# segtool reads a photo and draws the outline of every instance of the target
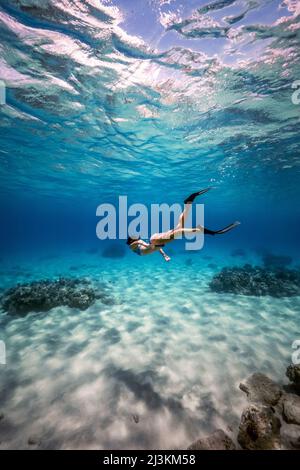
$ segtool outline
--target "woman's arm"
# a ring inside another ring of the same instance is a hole
[[[163,257],[164,257],[165,261],[169,261],[172,259],[162,250],[164,249],[160,248],[159,251]]]

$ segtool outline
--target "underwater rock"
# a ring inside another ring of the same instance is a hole
[[[262,405],[251,405],[243,411],[239,428],[238,437],[238,441],[243,449],[252,450],[264,450],[279,449],[281,444],[280,431],[281,423],[271,407],[267,407]]]
[[[286,375],[293,384],[298,388],[300,388],[300,364],[296,365],[294,364],[290,364],[292,365],[289,365],[286,371]]]
[[[1,299],[2,308],[10,314],[25,314],[31,312],[44,312],[59,306],[66,306],[76,308],[83,310],[87,309],[98,298],[93,288],[89,287],[87,280],[77,279],[71,279],[61,278],[58,280],[50,280],[36,281],[26,284],[18,285],[5,291]]]
[[[243,411],[238,431],[237,441],[243,450],[269,450],[292,449],[300,449],[300,406],[300,396],[289,394],[285,394],[276,383],[263,374],[256,373],[251,375],[244,383],[240,384],[240,388],[247,393],[248,399],[254,402]],[[223,430],[219,429],[207,437],[198,439],[189,446],[187,450],[235,450],[236,446],[232,440]]]
[[[228,293],[252,296],[264,296],[269,295],[275,297],[287,297],[300,295],[300,272],[295,270],[279,269],[269,270],[248,264],[246,264],[242,267],[226,267],[214,276],[209,284],[211,290],[218,293]]]
[[[286,424],[284,421],[281,428],[281,435],[282,447],[285,449],[300,449],[300,426],[298,425],[290,424]]]
[[[204,438],[200,438],[189,446],[187,450],[235,450],[236,446],[231,439],[222,429],[218,429],[210,435]]]
[[[231,252],[231,256],[234,257],[242,257],[246,255],[246,253],[244,249],[240,248],[236,249]]]
[[[122,258],[124,257],[126,253],[126,249],[123,245],[119,244],[113,244],[113,245],[106,247],[102,252],[102,257],[107,258]]]
[[[277,404],[282,394],[282,391],[280,387],[265,375],[260,373],[254,373],[244,382],[240,383],[239,387],[242,391],[246,393],[248,398],[250,402],[255,402],[260,403],[266,405],[271,405],[273,406]]]
[[[292,394],[287,394],[284,396],[283,403],[283,416],[287,423],[296,424],[300,425],[300,398],[298,395]]]
[[[284,268],[292,262],[292,258],[289,256],[280,256],[269,253],[264,253],[262,256],[263,263],[266,268]]]

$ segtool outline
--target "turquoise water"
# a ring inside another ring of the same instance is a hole
[[[0,252],[0,291],[21,283],[61,277],[87,277],[96,290],[105,287],[115,301],[110,306],[97,301],[84,312],[64,306],[15,318],[0,310],[0,339],[6,343],[7,365],[0,365],[0,410],[5,417],[0,427],[0,448],[29,448],[28,438],[36,435],[40,448],[184,448],[197,438],[221,427],[234,435],[245,400],[237,385],[253,371],[262,371],[281,383],[291,358],[291,343],[300,336],[299,297],[261,297],[213,293],[208,283],[222,267],[249,264],[262,265],[261,252],[292,257],[290,268],[299,269],[299,156],[300,104],[295,102],[293,83],[300,78],[299,55],[299,2],[276,2],[224,2],[207,9],[202,1],[68,1],[0,0],[0,78],[6,84],[6,103],[0,106],[0,201],[1,211]],[[238,219],[242,225],[221,237],[206,237],[202,251],[188,252],[179,240],[165,249],[172,259],[166,264],[159,254],[140,258],[129,251],[123,240],[101,241],[96,236],[96,208],[103,203],[118,205],[118,196],[127,195],[129,203],[182,203],[189,193],[210,186],[215,188],[198,201],[205,204],[205,226],[216,229]],[[104,250],[114,251],[117,246],[125,248],[121,258],[103,257]]]

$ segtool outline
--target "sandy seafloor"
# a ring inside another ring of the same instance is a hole
[[[277,299],[269,297],[251,297],[212,293],[208,287],[208,281],[222,266],[257,262],[253,255],[232,258],[228,253],[215,253],[212,260],[206,254],[181,254],[174,251],[171,263],[166,264],[159,256],[150,260],[130,254],[120,259],[103,258],[100,254],[74,253],[33,260],[27,259],[1,264],[1,288],[36,279],[64,276],[88,276],[95,285],[105,286],[115,300],[115,305],[103,305],[99,300],[84,312],[61,306],[45,313],[14,318],[0,312],[1,339],[7,343],[7,366],[0,366],[0,411],[4,416],[0,423],[0,449],[42,448],[62,449],[183,449],[196,439],[221,427],[234,437],[246,399],[238,384],[254,371],[264,372],[279,383],[286,383],[285,370],[291,359],[291,345],[300,333],[299,297]],[[27,443],[30,438],[36,445]]]

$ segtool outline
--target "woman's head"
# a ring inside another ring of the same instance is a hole
[[[128,236],[127,243],[126,241],[127,245],[131,245],[134,241],[136,241],[140,239],[140,237],[132,237]]]

